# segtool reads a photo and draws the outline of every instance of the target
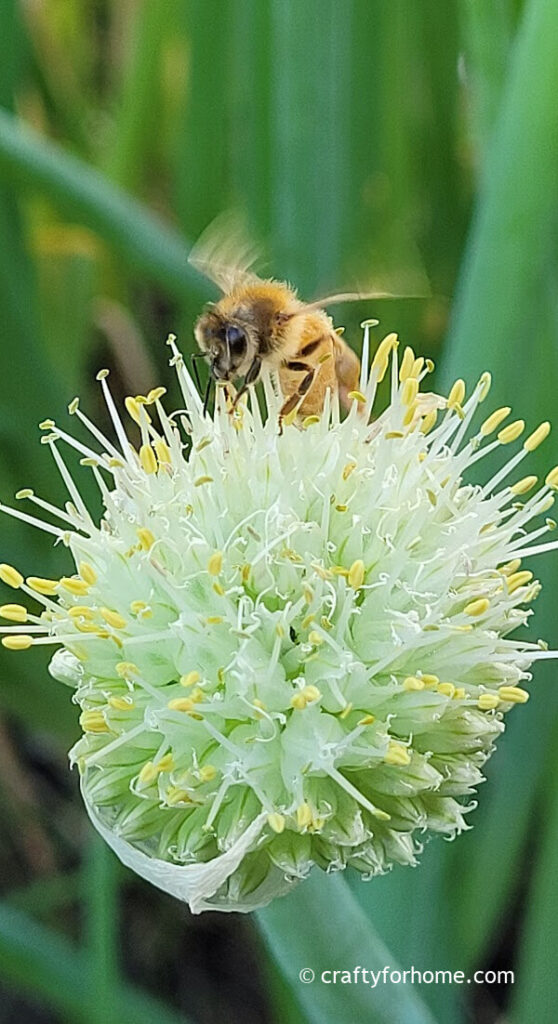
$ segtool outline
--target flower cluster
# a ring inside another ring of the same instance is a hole
[[[351,866],[369,878],[397,864],[414,864],[429,833],[452,837],[463,830],[483,768],[511,708],[526,701],[530,666],[546,645],[509,638],[527,620],[540,584],[519,563],[524,556],[553,546],[532,543],[555,523],[543,518],[554,502],[558,467],[542,483],[514,471],[549,433],[544,423],[517,446],[525,425],[505,407],[479,417],[491,380],[485,373],[467,399],[460,379],[445,398],[419,390],[432,365],[407,348],[398,362],[396,335],[384,338],[369,366],[366,325],[362,377],[349,414],[341,420],[335,396],[328,395],[323,414],[276,427],[281,400],[272,377],[264,381],[266,416],[253,393],[234,409],[227,388],[218,388],[214,416],[208,418],[172,336],[169,340],[185,407],[170,416],[163,407],[164,388],[125,401],[132,440],[112,399],[104,370],[98,375],[114,428],[113,440],[104,436],[74,400],[68,408],[93,438],[89,444],[46,420],[44,439],[67,486],[69,501],[61,510],[28,490],[17,493],[40,507],[46,519],[3,507],[6,511],[46,530],[67,547],[76,568],[60,580],[22,576],[12,565],[0,565],[0,579],[31,598],[31,608],[15,603],[2,605],[4,647],[14,650],[54,643],[51,674],[74,688],[83,734],[69,755],[79,769],[83,798],[93,823],[124,862],[150,881],[200,909],[250,910],[287,891],[315,865],[329,871]],[[105,510],[95,523],[62,453],[69,444],[98,485]],[[491,451],[514,452],[485,487],[463,482],[464,474]],[[391,401],[384,413],[372,417],[377,386],[391,371]]]

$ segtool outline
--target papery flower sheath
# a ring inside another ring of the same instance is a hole
[[[545,422],[523,440],[524,422],[510,419],[509,407],[481,413],[491,378],[484,373],[468,398],[459,379],[446,398],[419,390],[432,365],[407,348],[399,362],[395,334],[382,340],[370,365],[366,324],[360,389],[346,418],[341,420],[336,397],[329,395],[322,415],[295,419],[278,431],[279,395],[273,379],[264,379],[265,413],[253,392],[234,409],[227,388],[217,388],[215,413],[208,417],[172,335],[169,340],[184,407],[171,415],[163,407],[164,388],[125,401],[127,416],[120,418],[104,372],[98,375],[115,431],[112,441],[72,401],[68,410],[79,422],[79,440],[49,420],[43,437],[69,492],[63,510],[25,490],[17,495],[40,506],[44,520],[3,506],[4,510],[46,530],[68,548],[68,575],[59,580],[23,576],[11,565],[0,566],[0,578],[31,601],[2,605],[4,646],[13,650],[54,643],[50,673],[73,688],[83,734],[70,752],[91,821],[125,864],[161,888],[188,902],[192,909],[251,910],[292,889],[315,865],[329,872],[351,866],[368,879],[398,864],[413,864],[433,832],[452,838],[464,828],[485,763],[511,709],[529,699],[525,685],[534,659],[551,655],[542,644],[509,635],[528,620],[540,586],[520,560],[554,545],[533,543],[556,524],[546,518],[558,486],[558,467],[540,484],[516,471],[551,429]],[[96,522],[80,494],[79,474],[93,474],[104,506]],[[476,464],[493,450],[502,450],[501,467],[484,487],[474,483]],[[392,398],[384,412],[374,413],[376,389],[390,370]],[[84,468],[71,471],[63,453],[67,445],[78,451]]]

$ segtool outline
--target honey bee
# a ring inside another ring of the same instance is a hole
[[[196,355],[209,361],[210,373],[204,404],[206,409],[212,381],[230,383],[242,377],[243,382],[234,399],[234,406],[251,385],[255,384],[264,370],[277,371],[284,401],[279,413],[280,430],[286,417],[315,415],[322,412],[327,391],[338,394],[342,405],[348,409],[351,404],[350,393],[359,388],[360,360],[339,334],[325,308],[329,305],[387,294],[350,292],[331,295],[310,303],[302,302],[289,284],[273,279],[262,279],[251,269],[259,253],[239,231],[230,230],[224,233],[220,224],[215,221],[197,243],[189,257],[192,265],[217,284],[223,294],[217,302],[209,304],[195,324],[194,333],[200,352]]]

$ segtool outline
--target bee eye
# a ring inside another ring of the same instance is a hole
[[[233,325],[226,328],[226,339],[231,349],[239,351],[241,349],[245,346],[245,334],[243,330],[236,326]]]

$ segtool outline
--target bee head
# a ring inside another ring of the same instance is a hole
[[[254,329],[248,324],[222,318],[212,310],[200,316],[195,326],[194,333],[200,349],[206,356],[210,364],[212,374],[215,379],[229,381],[244,375],[254,356],[257,346],[257,339],[252,337]]]

